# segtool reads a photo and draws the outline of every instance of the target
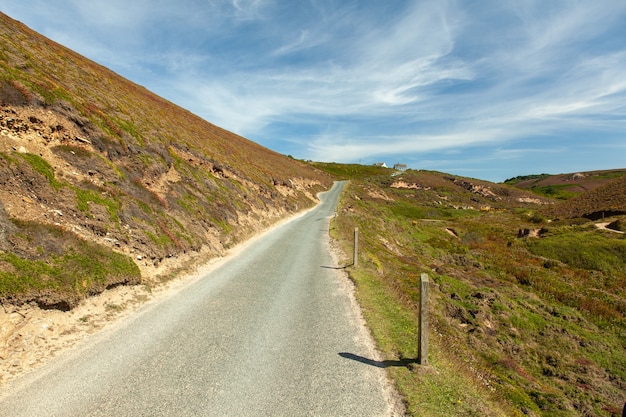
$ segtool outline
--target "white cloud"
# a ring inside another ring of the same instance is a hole
[[[471,130],[467,132],[460,130],[452,130],[448,133],[404,135],[385,135],[365,137],[343,137],[332,134],[327,134],[316,138],[309,146],[309,154],[312,159],[347,162],[361,159],[376,158],[395,155],[406,155],[437,151],[448,149],[458,149],[474,145],[502,142],[510,137],[510,133],[498,128],[486,128],[481,130]]]

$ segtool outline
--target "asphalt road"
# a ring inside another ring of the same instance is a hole
[[[160,302],[149,304],[111,331],[94,336],[81,346],[55,359],[45,366],[11,383],[0,398],[0,416],[57,417],[86,416],[381,416],[394,413],[385,396],[384,372],[373,359],[363,329],[329,252],[328,226],[343,184],[339,184],[322,196],[323,202],[316,209],[268,233],[217,269]]]

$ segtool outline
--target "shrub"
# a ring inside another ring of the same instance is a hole
[[[87,189],[75,188],[78,209],[89,214],[89,202],[91,202],[102,205],[106,208],[111,220],[117,223],[119,222],[119,218],[118,211],[121,205],[120,202],[115,199],[107,197],[91,189]]]

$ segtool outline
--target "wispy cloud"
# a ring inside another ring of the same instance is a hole
[[[233,6],[235,11],[235,18],[245,20],[253,20],[262,17],[264,11],[271,2],[266,0],[231,0]]]
[[[132,2],[117,0],[59,0],[52,6],[49,1],[33,0],[28,7],[16,3],[1,7],[30,18],[50,36],[139,82],[217,124],[265,144],[270,142],[276,150],[300,142],[298,157],[329,160],[371,161],[403,154],[409,161],[426,154],[433,162],[435,153],[452,151],[470,156],[471,149],[481,149],[482,155],[472,154],[471,163],[498,154],[514,161],[536,153],[536,138],[541,137],[546,149],[565,149],[578,138],[599,135],[608,143],[623,130],[626,117],[626,82],[622,72],[626,65],[626,3],[620,0],[604,0],[599,2],[518,0],[486,1],[477,5],[451,0],[406,0],[390,2],[315,0],[304,2],[283,2],[272,0],[139,0]],[[590,146],[588,141],[577,143],[579,147]]]

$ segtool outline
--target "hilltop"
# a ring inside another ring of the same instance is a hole
[[[284,217],[316,204],[316,194],[330,186],[331,177],[305,164],[272,151],[206,121],[41,35],[0,13],[0,135],[0,302],[18,305],[31,302],[45,308],[71,309],[83,298],[121,284],[149,283],[170,276],[181,268],[207,261]]]

